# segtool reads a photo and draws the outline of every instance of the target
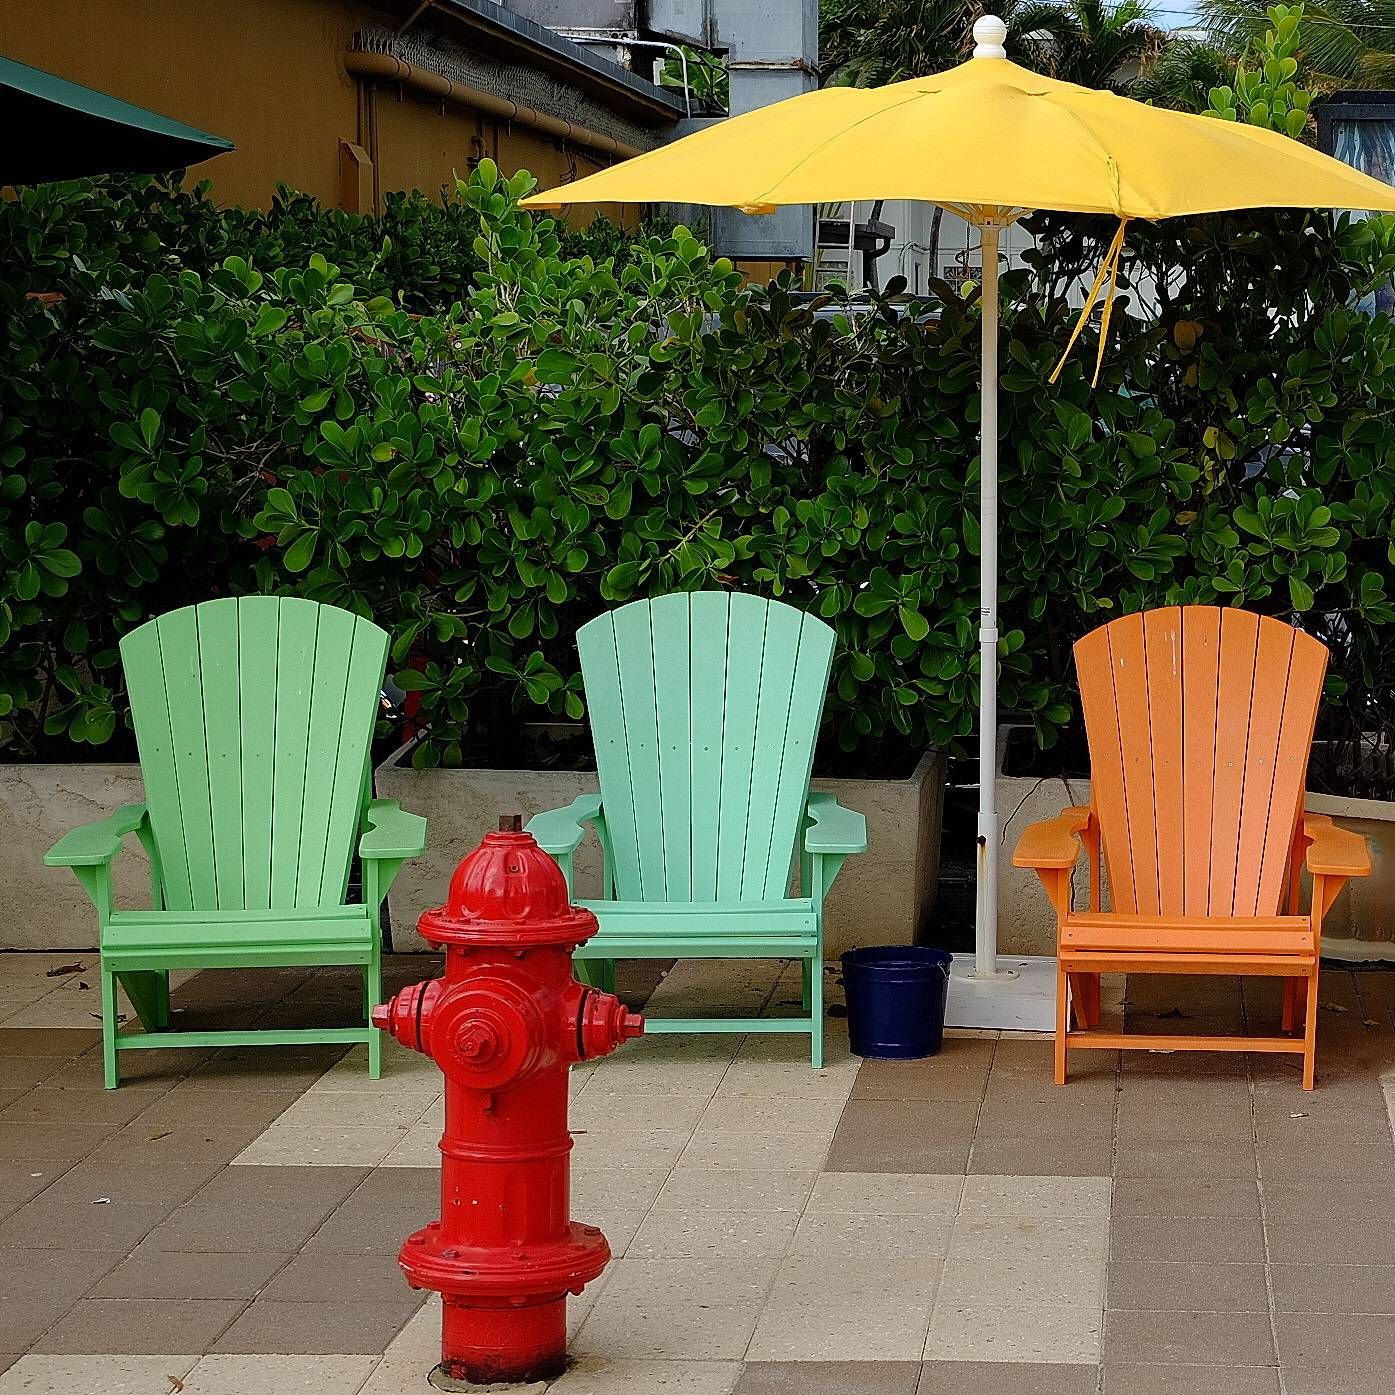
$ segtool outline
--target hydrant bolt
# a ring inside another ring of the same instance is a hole
[[[438,1291],[443,1295],[442,1375],[482,1383],[552,1379],[565,1367],[565,1300],[601,1274],[611,1254],[601,1230],[571,1221],[567,1212],[571,1141],[567,1119],[569,1065],[606,1054],[643,1031],[643,1020],[612,995],[581,985],[572,976],[571,952],[597,930],[594,915],[571,905],[561,870],[511,815],[461,862],[453,875],[445,905],[422,914],[418,925],[426,941],[447,951],[443,977],[411,986],[372,1011],[372,1022],[407,1047],[432,1056],[445,1074],[445,1130],[441,1139],[441,1216],[406,1239],[398,1261],[411,1287]]]

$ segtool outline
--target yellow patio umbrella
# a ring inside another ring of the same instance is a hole
[[[1108,282],[1100,340],[1103,347],[1127,222],[1254,207],[1338,208],[1395,211],[1395,189],[1277,132],[1149,106],[1117,95],[1047,78],[1006,60],[1004,21],[990,14],[974,23],[974,57],[950,71],[872,89],[826,87],[741,115],[568,185],[525,198],[526,207],[553,208],[569,203],[666,201],[735,207],[758,214],[789,204],[909,198],[936,203],[975,224],[981,233],[982,280],[980,813],[978,826],[976,978],[996,977],[998,815],[995,806],[997,623],[997,453],[998,242],[1001,229],[1033,209],[1114,215],[1120,223],[1074,334]],[[983,1025],[1028,1025],[1000,1019]]]

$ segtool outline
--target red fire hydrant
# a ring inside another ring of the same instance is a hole
[[[424,939],[447,950],[444,977],[408,987],[371,1015],[402,1044],[432,1056],[446,1076],[440,1217],[406,1239],[398,1259],[410,1285],[443,1294],[442,1375],[482,1383],[550,1379],[565,1367],[566,1297],[600,1275],[611,1254],[601,1230],[569,1220],[568,1067],[576,1061],[603,1056],[643,1031],[643,1020],[613,995],[584,986],[572,977],[571,951],[598,929],[592,913],[570,905],[563,873],[513,816],[462,860],[452,878],[445,906],[426,911],[418,922]]]

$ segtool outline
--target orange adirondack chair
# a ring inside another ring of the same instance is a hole
[[[1066,1083],[1068,1047],[1302,1052],[1304,1089],[1313,1087],[1321,922],[1348,878],[1370,874],[1365,840],[1302,808],[1307,766],[1328,654],[1321,642],[1279,621],[1235,609],[1189,606],[1129,615],[1096,629],[1077,642],[1074,652],[1091,757],[1092,802],[1026,828],[1017,846],[1013,864],[1037,870],[1059,919],[1055,1079]],[[1137,973],[1283,976],[1283,1033],[1302,1022],[1302,1035],[1213,1037],[1114,1033],[1100,1030],[1100,973]],[[1072,906],[1072,871],[1083,844],[1092,874],[1088,912]],[[1300,874],[1305,866],[1312,879],[1311,909],[1299,911]],[[1101,910],[1101,849],[1108,868],[1112,911]]]

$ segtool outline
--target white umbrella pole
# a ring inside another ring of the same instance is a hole
[[[977,836],[976,976],[987,977],[997,974],[998,828],[996,801],[998,524],[998,340],[999,318],[998,262],[1000,228],[994,221],[980,223],[982,273],[981,278],[981,556],[979,770],[980,795]]]

